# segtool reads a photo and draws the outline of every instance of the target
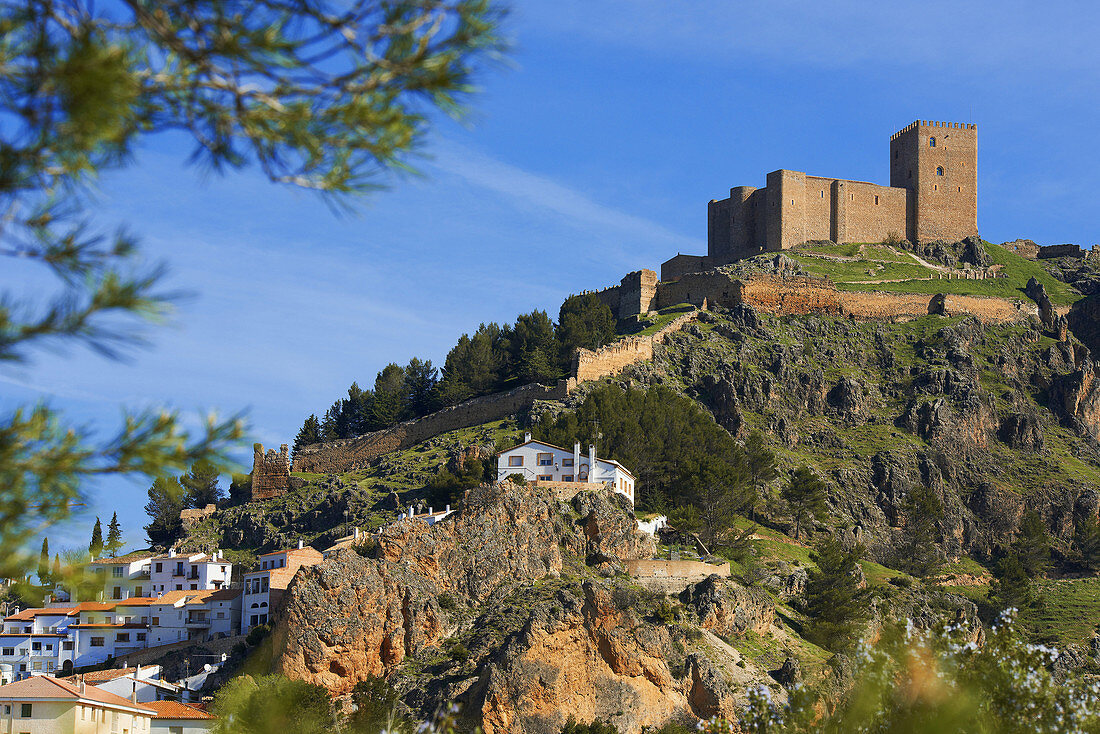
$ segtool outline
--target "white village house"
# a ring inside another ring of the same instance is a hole
[[[587,454],[582,455],[580,441],[576,442],[571,450],[533,439],[530,433],[526,433],[522,444],[498,453],[497,481],[502,481],[516,473],[529,482],[572,482],[594,484],[609,484],[616,493],[624,494],[633,504],[635,497],[635,477],[617,461],[597,458],[594,444],[589,445]]]

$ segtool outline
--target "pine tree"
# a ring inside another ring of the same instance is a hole
[[[185,509],[184,490],[175,478],[157,478],[148,491],[149,500],[144,508],[150,519],[150,523],[144,528],[152,545],[169,546],[182,534],[181,510]]]
[[[219,485],[219,474],[216,468],[207,462],[197,462],[191,466],[188,473],[179,478],[179,483],[184,489],[184,502],[186,507],[201,509],[210,504],[217,504],[225,497]]]
[[[921,578],[932,575],[940,566],[942,559],[939,549],[936,544],[939,534],[937,523],[943,519],[943,503],[934,491],[926,487],[916,487],[911,490],[903,503],[903,510],[906,520],[905,532],[906,536],[897,567]]]
[[[312,413],[304,422],[302,427],[298,431],[293,444],[292,453],[296,454],[302,447],[322,442],[320,423],[316,415]]]
[[[391,363],[376,375],[371,420],[373,430],[388,428],[396,424],[401,418],[405,403],[403,395],[405,382],[405,376],[404,369],[397,364]]]
[[[411,417],[423,416],[431,412],[434,407],[433,403],[435,386],[438,380],[438,371],[432,364],[431,360],[423,361],[414,357],[405,368],[404,392],[407,414]]]
[[[108,556],[113,558],[117,556],[118,551],[122,549],[124,543],[123,542],[121,530],[117,517],[117,512],[114,512],[111,520],[108,526],[108,531],[104,549]]]
[[[1011,547],[1028,577],[1035,578],[1045,572],[1050,560],[1051,552],[1051,541],[1045,525],[1036,510],[1029,510],[1023,516],[1017,532],[1017,536]]]
[[[745,449],[746,466],[754,493],[754,501],[750,511],[755,517],[756,507],[763,494],[762,490],[765,484],[778,476],[775,453],[766,448],[763,434],[758,431],[752,431],[745,440]]]
[[[37,572],[38,579],[41,586],[48,586],[51,580],[50,576],[49,555],[49,549],[48,538],[43,537]]]
[[[803,522],[810,518],[822,519],[827,515],[826,496],[826,485],[812,470],[805,466],[797,469],[782,491],[782,497],[788,504],[795,523],[794,539],[799,539]]]
[[[600,300],[595,293],[567,297],[560,308],[557,333],[557,339],[560,345],[562,365],[568,365],[576,348],[584,348],[594,350],[612,341],[616,335],[616,323],[610,308]]]
[[[805,595],[806,612],[810,619],[806,629],[806,637],[821,646],[834,651],[844,649],[857,641],[864,624],[870,617],[870,589],[860,587],[859,561],[864,553],[863,547],[858,545],[846,552],[838,538],[830,535],[810,557],[817,566],[809,571]]]
[[[104,546],[100,518],[97,516],[93,529],[91,539],[89,546],[89,552],[93,560],[99,557],[103,553]]]
[[[988,600],[997,612],[1009,608],[1022,609],[1032,605],[1035,600],[1032,589],[1031,581],[1022,563],[1014,551],[1010,550],[1005,556],[998,561],[994,569],[994,580],[988,592]]]
[[[1082,565],[1091,570],[1100,570],[1100,521],[1095,515],[1075,522],[1074,543],[1075,554],[1078,560]]]

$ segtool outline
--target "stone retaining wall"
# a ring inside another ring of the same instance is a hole
[[[666,578],[701,579],[714,574],[725,577],[730,577],[730,565],[728,561],[720,564],[709,564],[701,561],[669,560],[653,559],[649,560],[627,560],[623,562],[628,573],[634,578]]]
[[[616,375],[629,365],[652,359],[654,345],[662,343],[672,333],[698,317],[698,311],[693,311],[678,317],[652,335],[637,337],[627,337],[595,350],[580,348],[574,353],[572,371],[577,383],[600,379],[606,376]]]

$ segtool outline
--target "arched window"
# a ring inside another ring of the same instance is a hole
[[[939,176],[943,176],[944,174],[944,168],[942,167],[937,167],[936,171],[936,175]]]
[[[936,138],[934,137],[930,137],[929,140],[929,147],[933,147],[932,148],[936,147]]]

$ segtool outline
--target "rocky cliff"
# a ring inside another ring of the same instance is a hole
[[[630,506],[618,495],[584,492],[564,504],[545,491],[504,483],[471,489],[458,513],[431,528],[421,521],[403,521],[385,529],[373,547],[342,551],[318,567],[303,569],[293,582],[273,638],[277,672],[320,684],[338,694],[347,693],[359,680],[386,675],[412,710],[429,713],[445,701],[461,702],[468,725],[480,725],[487,733],[518,732],[557,734],[569,713],[581,720],[611,720],[625,733],[675,720],[691,721],[718,714],[733,716],[751,686],[779,684],[725,641],[746,633],[773,634],[774,602],[766,592],[714,577],[689,587],[680,598],[669,599],[642,589],[621,573],[621,561],[652,556],[653,539],[638,533]]]

